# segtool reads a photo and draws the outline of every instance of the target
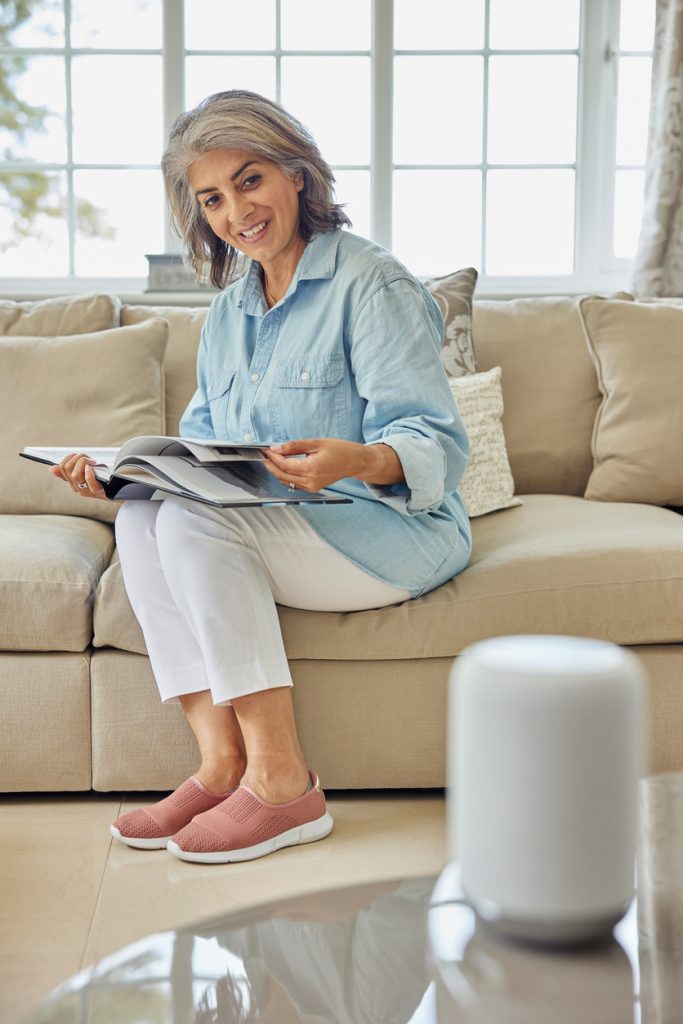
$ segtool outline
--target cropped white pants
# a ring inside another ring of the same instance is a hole
[[[160,501],[132,501],[124,503],[116,519],[116,538],[128,598],[142,629],[161,698],[165,702],[177,701],[178,696],[210,689],[214,704],[227,704],[233,698],[292,683],[275,604],[305,609],[343,612],[382,607],[410,599],[410,593],[380,581],[351,562],[319,536],[292,507],[217,509],[173,497]]]

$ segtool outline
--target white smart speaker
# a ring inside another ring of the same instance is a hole
[[[612,643],[565,636],[512,636],[485,640],[470,647],[454,662],[449,690],[448,843],[450,858],[460,861],[462,888],[480,918],[508,934],[535,942],[572,943],[596,940],[607,935],[626,910],[633,896],[637,821],[638,781],[646,767],[645,675],[636,657]]]

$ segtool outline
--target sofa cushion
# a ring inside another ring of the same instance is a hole
[[[0,515],[0,649],[7,651],[82,651],[88,647],[92,634],[92,607],[95,590],[102,573],[110,562],[114,545],[113,530],[109,525],[80,517],[44,515]]]
[[[562,495],[525,495],[523,505],[473,520],[474,548],[470,565],[462,574],[423,597],[389,608],[349,613],[311,612],[282,607],[278,608],[289,659],[342,660],[415,659],[454,656],[471,643],[490,636],[517,633],[573,634],[604,639],[627,645],[683,642],[683,517],[665,509],[641,505],[597,503]],[[145,653],[144,639],[128,603],[117,560],[103,575],[95,600],[95,646],[110,646],[136,653]]]
[[[477,368],[474,355],[472,332],[472,311],[473,295],[478,275],[477,269],[466,268],[442,277],[425,280],[425,285],[437,302],[444,320],[444,337],[441,352],[441,360],[449,377],[458,377],[476,372]]]
[[[0,335],[18,336],[25,335],[35,336],[68,335],[87,333],[117,327],[120,303],[117,298],[104,294],[88,295],[19,302],[4,300],[0,301]]]
[[[200,308],[133,306],[124,305],[121,310],[120,323],[124,325],[141,323],[155,316],[162,316],[169,324],[168,341],[164,361],[166,412],[166,434],[177,437],[179,421],[196,388],[196,361],[201,332],[209,307]]]
[[[500,366],[486,372],[461,376],[450,380],[450,386],[470,441],[470,454],[468,463],[460,485],[460,493],[470,518],[501,509],[520,505],[522,501],[514,496],[514,482],[511,474],[501,419],[503,412],[503,403]]]
[[[44,467],[17,457],[24,446],[72,446],[76,450],[87,451],[88,446],[118,446],[132,436],[165,433],[162,363],[168,328],[165,321],[159,318],[142,325],[63,337],[0,337],[0,400],[3,411],[3,429],[0,441],[0,513],[28,513],[80,515],[107,520],[113,519],[119,504],[81,498]]]
[[[595,422],[593,436],[593,469],[584,495],[591,500],[638,502],[660,505],[683,505],[683,473],[681,469],[681,451],[683,447],[683,310],[680,306],[652,305],[587,297],[580,306],[589,352],[594,360],[603,397]]]
[[[543,297],[502,301],[477,301],[474,306],[473,325],[474,349],[479,372],[501,366],[505,408],[503,422],[510,464],[517,494],[541,493],[583,495],[592,469],[591,438],[594,420],[600,401],[596,372],[586,347],[576,298]]]

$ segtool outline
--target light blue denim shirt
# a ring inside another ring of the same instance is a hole
[[[452,578],[466,566],[472,550],[469,520],[457,489],[467,462],[469,443],[439,357],[444,322],[430,293],[386,249],[340,229],[315,236],[307,245],[286,295],[269,311],[264,300],[260,264],[252,262],[245,276],[214,297],[203,331],[198,356],[198,387],[179,425],[182,436],[257,441],[267,444],[305,438],[334,437],[369,444],[389,444],[400,457],[406,483],[378,487],[353,478],[340,479],[330,488],[354,499],[352,505],[296,506],[298,512],[330,544],[375,577],[419,596]]]

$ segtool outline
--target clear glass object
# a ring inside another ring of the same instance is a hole
[[[489,78],[488,158],[491,163],[574,163],[576,150],[577,98],[577,58],[573,56],[499,56],[490,58]]]
[[[188,0],[184,3],[185,19],[185,45],[188,50],[268,50],[275,48],[275,0],[249,0],[248,4],[241,0]]]
[[[652,49],[654,37],[656,0],[620,0],[620,34],[619,45],[621,50],[632,51],[648,51]]]
[[[155,170],[84,170],[74,172],[74,188],[77,199],[92,204],[100,213],[99,220],[103,228],[98,237],[88,237],[84,231],[77,231],[75,250],[75,269],[78,276],[129,277],[147,277],[146,253],[157,253],[163,251],[164,206],[159,172]]]
[[[159,163],[162,147],[161,57],[153,56],[98,55],[94,56],[75,56],[72,62],[73,134],[74,159],[78,163]]]
[[[43,172],[38,170],[25,169],[21,171],[0,171],[0,276],[24,278],[62,276],[69,274],[66,207],[66,177],[64,173]],[[40,210],[52,211],[53,216],[46,212],[40,212],[28,222],[21,219],[19,199],[22,192],[30,194]]]
[[[480,163],[482,155],[483,58],[472,56],[400,56],[395,58],[394,103],[394,162],[400,164],[449,163]],[[443,97],[450,97],[445,104]]]
[[[368,164],[370,159],[370,58],[357,56],[312,57],[283,57],[282,62],[282,104],[312,132],[325,159],[331,164]]]
[[[7,159],[41,162],[62,162],[66,160],[66,132],[65,127],[66,93],[63,58],[56,56],[24,56],[18,55],[3,58],[6,78],[11,95],[4,98],[2,120],[16,118],[18,128],[0,127],[0,149]],[[28,105],[33,112],[25,116],[14,102]]]
[[[494,0],[490,0],[490,14],[489,45],[495,49],[577,49],[579,44],[580,10],[580,0]]]
[[[330,5],[316,0],[281,0],[281,44],[284,50],[369,50],[371,43],[371,0],[344,0],[343,6],[336,10],[330,10]]]
[[[574,174],[572,170],[554,169],[550,170],[491,170],[487,177],[487,228],[486,271],[489,275],[538,276],[572,274],[574,258]]]
[[[641,170],[618,170],[615,177],[614,224],[613,236],[614,256],[618,258],[632,259],[635,255],[640,231],[644,202],[644,189],[645,173]]]
[[[370,205],[370,172],[363,170],[332,170],[335,178],[335,191],[336,201],[344,205],[344,211],[350,218],[352,222],[351,232],[369,239],[371,230]]]
[[[162,45],[162,0],[118,0],[114,3],[104,3],[100,0],[71,0],[71,45],[77,48],[131,49],[160,49]]]
[[[624,57],[619,59],[619,70],[616,157],[617,164],[643,165],[646,159],[648,127],[650,103],[650,88],[652,69],[652,59],[645,57]]]
[[[393,180],[393,253],[415,275],[428,277],[445,275],[463,267],[472,266],[479,267],[481,263],[481,172],[472,170],[395,170]]]
[[[480,49],[484,43],[484,0],[421,0],[420,4],[412,0],[394,0],[394,44],[396,49],[452,49],[457,50]]]
[[[211,94],[225,90],[237,88],[251,90],[270,99],[276,100],[276,81],[275,58],[266,56],[190,56],[186,58],[185,103],[186,108],[192,107]]]
[[[14,47],[38,47],[43,48],[64,46],[64,7],[63,0],[42,0],[41,4],[23,5],[24,10],[17,10],[19,5],[2,4],[9,9],[2,19],[7,32],[6,45]]]

